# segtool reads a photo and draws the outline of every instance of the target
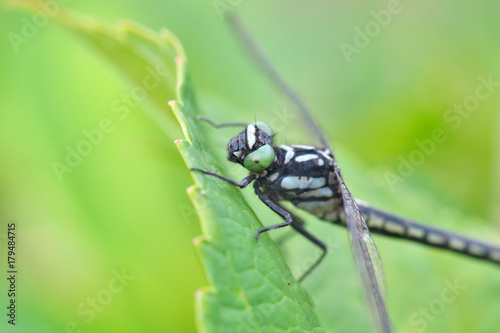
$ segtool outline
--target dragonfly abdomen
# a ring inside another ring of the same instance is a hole
[[[430,246],[444,249],[469,256],[490,261],[500,265],[500,248],[461,235],[422,224],[390,214],[373,207],[363,202],[358,200],[358,205],[365,218],[371,233],[375,233],[398,238],[402,238]]]

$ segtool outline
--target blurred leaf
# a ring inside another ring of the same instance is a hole
[[[140,100],[149,97],[153,103],[149,114],[168,136],[176,132],[170,117],[167,102],[175,97],[175,65],[174,58],[178,55],[184,57],[183,51],[178,40],[170,31],[163,29],[158,33],[134,22],[123,20],[116,26],[111,26],[97,19],[77,13],[61,7],[52,18],[54,20],[77,34],[98,49],[119,71],[133,86],[131,90],[133,99]],[[9,0],[7,3],[15,7],[19,7],[34,11],[44,11],[43,2],[30,0]]]

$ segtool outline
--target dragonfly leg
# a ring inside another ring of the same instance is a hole
[[[204,121],[216,128],[225,127],[245,127],[249,125],[247,123],[235,122],[216,123],[214,122],[210,119],[204,116],[197,116],[196,119]]]
[[[246,177],[240,182],[239,183],[229,178],[225,177],[213,172],[208,170],[204,170],[196,168],[191,168],[192,171],[198,171],[203,173],[207,175],[213,176],[227,182],[228,183],[235,186],[242,188],[244,188],[249,185],[252,181],[256,179],[256,175],[254,174],[249,175],[251,176]]]
[[[291,225],[293,228],[305,237],[310,241],[322,249],[322,253],[318,259],[299,277],[298,281],[301,282],[313,271],[317,268],[327,254],[327,246],[321,241],[313,235],[306,230],[300,222],[300,220],[294,216],[294,220]]]
[[[322,252],[318,259],[298,278],[299,283],[301,282],[318,267],[327,254],[327,246],[323,242],[307,231],[304,227],[304,222],[299,218],[293,214],[289,213],[293,220],[291,224],[292,228],[299,233],[305,237],[314,244],[320,248],[321,248]],[[284,206],[279,205],[283,210]]]
[[[292,223],[293,219],[290,213],[289,213],[274,202],[265,194],[261,191],[256,183],[254,183],[254,189],[260,200],[276,213],[285,219],[286,222],[279,224],[266,227],[262,228],[257,231],[256,239],[258,240],[261,233],[280,228],[290,225]]]
[[[287,242],[292,238],[297,235],[297,234],[296,230],[291,230],[291,231],[276,238],[275,239],[276,244],[279,246]],[[294,221],[292,224],[293,226],[293,223],[299,223],[303,226],[305,225],[305,221],[302,220],[297,218],[297,217],[292,214],[291,214]],[[283,209],[284,207],[280,205]]]

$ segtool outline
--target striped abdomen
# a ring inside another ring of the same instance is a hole
[[[402,238],[439,248],[445,249],[473,257],[490,261],[500,264],[500,248],[454,233],[425,225],[384,212],[359,201],[358,205],[361,211],[364,215],[371,232],[386,235],[393,237]]]
[[[358,207],[364,216],[370,231],[373,234],[379,234],[392,237],[404,239],[434,247],[443,249],[500,264],[500,247],[494,246],[454,233],[429,226],[396,216],[375,208],[357,199]],[[340,215],[332,215],[328,221],[345,226],[345,215],[343,211]]]

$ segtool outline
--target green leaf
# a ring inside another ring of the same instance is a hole
[[[194,243],[200,257],[209,285],[196,292],[197,325],[200,332],[322,332],[306,294],[291,274],[278,249],[266,234],[255,240],[256,231],[262,227],[251,208],[246,204],[239,190],[218,179],[200,174],[193,174],[196,184],[188,189],[188,193],[196,208],[202,224],[203,235],[195,239]],[[207,169],[223,174],[215,160],[208,152],[204,125],[195,120],[198,111],[193,88],[187,72],[187,62],[181,45],[174,35],[165,29],[158,33],[131,22],[122,22],[115,27],[61,8],[54,20],[86,39],[117,67],[122,74],[140,91],[145,91],[151,98],[151,116],[169,137],[176,132],[167,111],[169,103],[182,128],[186,140],[177,140],[176,143],[188,167]],[[9,3],[35,11],[40,10],[38,1],[16,0]]]

